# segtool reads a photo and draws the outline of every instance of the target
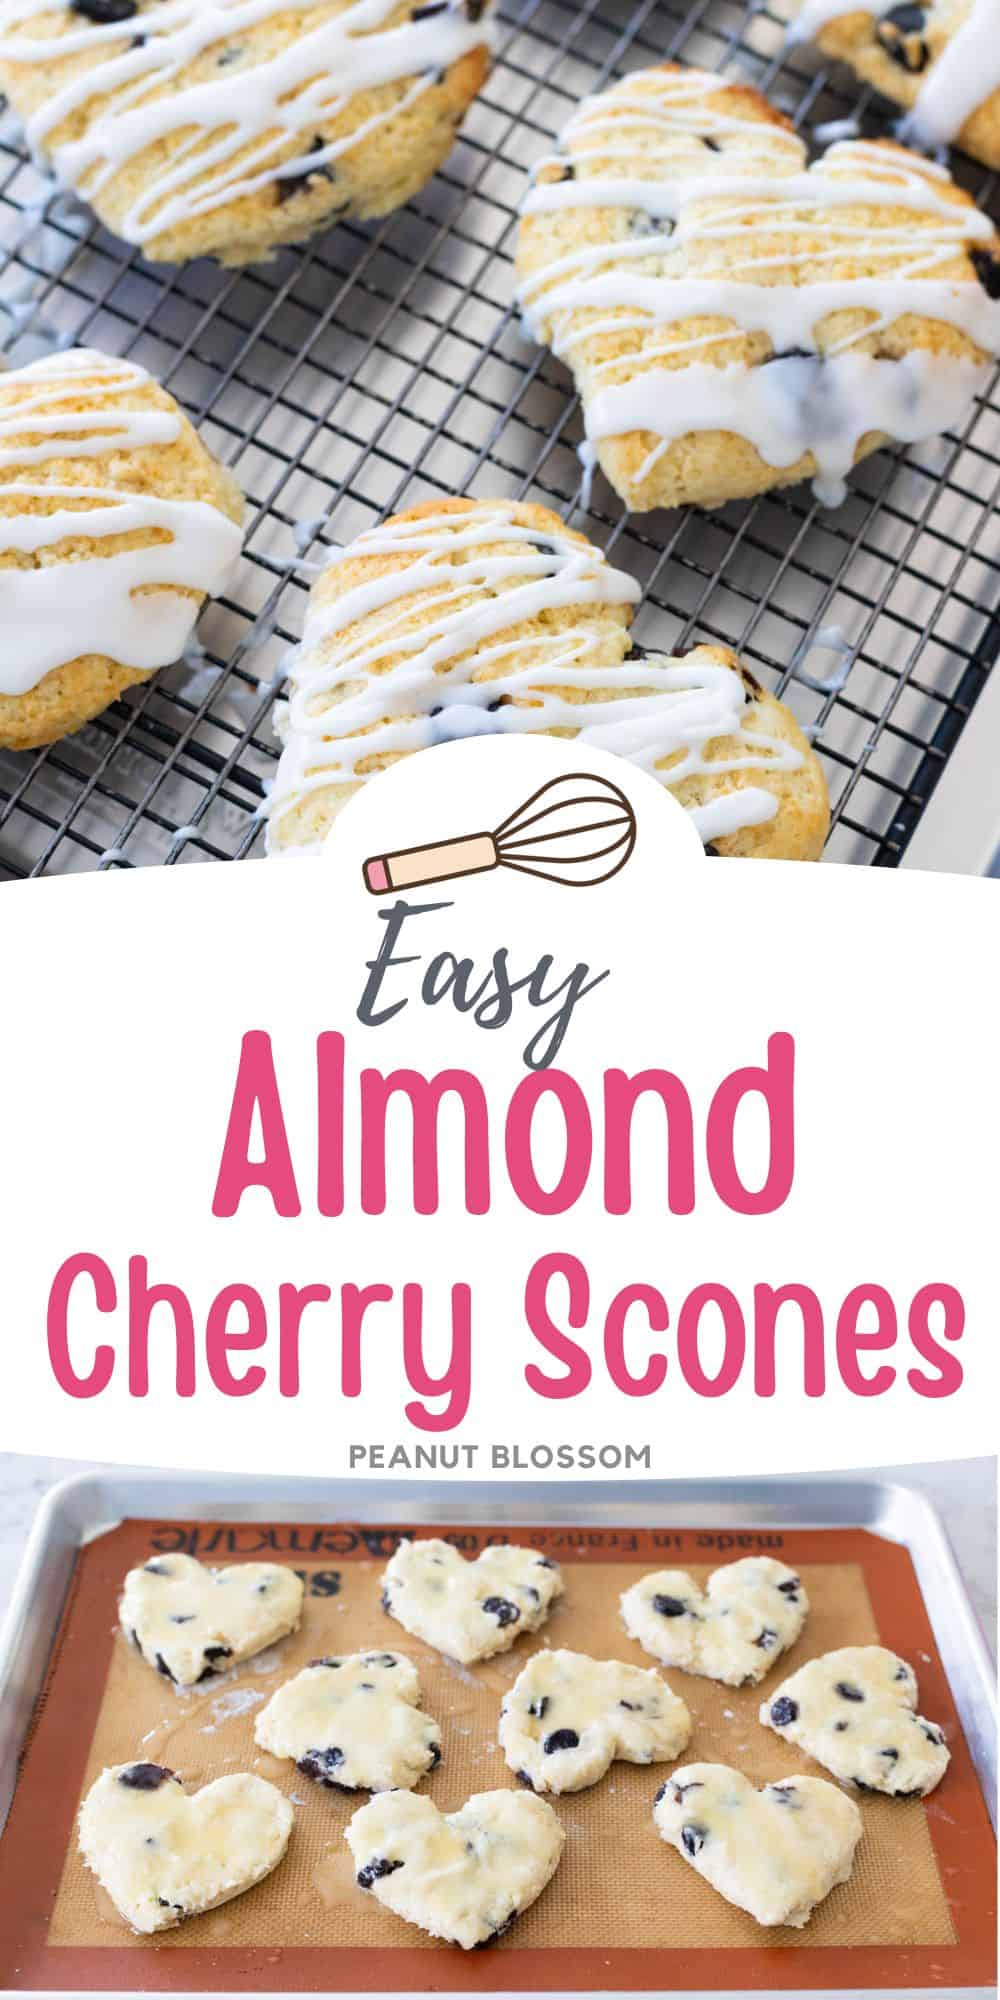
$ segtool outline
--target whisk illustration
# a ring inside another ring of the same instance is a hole
[[[364,884],[373,895],[484,873],[503,867],[568,886],[592,886],[610,879],[627,864],[636,843],[636,821],[630,801],[612,780],[577,771],[546,782],[495,829],[408,848],[368,859],[363,865]]]

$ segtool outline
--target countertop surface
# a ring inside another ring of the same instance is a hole
[[[920,1489],[937,1508],[956,1553],[970,1599],[996,1657],[997,1579],[996,1460],[982,1458],[911,1467],[897,1466],[862,1469],[869,1475],[892,1478]],[[98,1468],[78,1462],[0,1454],[0,1614],[6,1609],[36,1509],[47,1490],[58,1481],[73,1474]]]

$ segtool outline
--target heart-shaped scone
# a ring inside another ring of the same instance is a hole
[[[410,200],[448,157],[461,119],[489,72],[488,0],[452,7],[436,0],[415,7],[393,0],[131,0],[3,0],[0,10],[0,85],[25,124],[32,156],[49,161],[60,180],[92,205],[101,222],[152,260],[173,264],[208,255],[235,266],[268,261],[282,244],[298,243],[336,218],[381,216]]]
[[[855,1849],[863,1831],[860,1811],[845,1794],[821,1778],[797,1777],[769,1784],[758,1791],[742,1773],[725,1765],[704,1763],[685,1766],[661,1787],[654,1806],[654,1819],[661,1837],[676,1848],[721,1895],[764,1925],[804,1926],[816,1905],[851,1874]]]
[[[388,763],[461,734],[549,734],[630,759],[672,790],[705,840],[726,855],[803,860],[818,858],[829,826],[829,804],[820,761],[788,709],[727,646],[702,644],[677,657],[630,644],[628,627],[639,586],[550,510],[529,502],[455,499],[421,504],[368,529],[329,562],[313,584],[303,638],[274,720],[284,750],[267,806],[270,852],[316,850],[353,793]]]
[[[868,0],[863,8],[854,0],[802,0],[788,39],[794,43],[813,38],[823,54],[847,62],[862,81],[874,85],[880,94],[908,110],[902,127],[912,142],[933,154],[951,142],[995,170],[1000,168],[1000,36],[994,0],[894,0]]]
[[[569,1650],[545,1650],[535,1654],[518,1676],[500,1711],[499,1738],[509,1767],[538,1792],[562,1793],[583,1789],[601,1779],[616,1758],[640,1765],[673,1760],[682,1752],[690,1738],[692,1724],[688,1708],[655,1671],[616,1661],[599,1661]]]
[[[809,477],[824,504],[840,505],[853,464],[889,440],[910,443],[962,426],[988,376],[988,357],[1000,351],[1000,304],[994,227],[942,168],[890,141],[840,141],[811,165],[792,121],[745,84],[669,64],[637,72],[585,102],[566,127],[557,154],[541,162],[522,211],[517,260],[527,329],[570,365],[583,403],[585,464],[598,462],[630,509],[715,504]]]
[[[779,1655],[795,1642],[802,1630],[810,1605],[800,1577],[785,1564],[768,1557],[748,1557],[722,1566],[710,1576],[704,1590],[683,1570],[665,1570],[649,1574],[621,1595],[621,1609],[626,1628],[645,1650],[664,1663],[735,1687],[757,1684],[770,1670]]]
[[[345,1831],[361,1886],[399,1916],[439,1938],[469,1949],[492,1942],[537,1898],[556,1870],[566,1836],[552,1808],[534,1795],[495,1791],[471,1797],[459,1811],[444,1817],[428,1797],[406,1792],[384,1793],[356,1812]]]
[[[255,1774],[226,1775],[190,1796],[174,1772],[152,1763],[137,1763],[107,1768],[91,1787],[80,1811],[79,1850],[127,1922],[138,1932],[149,1934],[174,1927],[185,1918],[208,1911],[251,1888],[271,1872],[285,1855],[294,1819],[293,1807],[277,1788]]]
[[[383,1607],[410,1633],[465,1665],[509,1649],[523,1632],[535,1631],[545,1622],[552,1604],[564,1588],[559,1566],[535,1550],[504,1546],[487,1548],[475,1560],[465,1560],[450,1543],[438,1539],[400,1544],[383,1573]]]
[[[914,1669],[885,1647],[866,1646],[838,1649],[813,1660],[791,1675],[760,1709],[760,1721],[803,1750],[839,1778],[861,1789],[903,1798],[926,1795],[940,1782],[951,1758],[941,1728],[917,1713],[918,1686]]]
[[[300,1622],[304,1592],[301,1579],[290,1569],[277,1564],[249,1563],[213,1570],[187,1554],[173,1553],[156,1557],[127,1575],[120,1607],[121,1624],[146,1661],[178,1686],[188,1686],[226,1671],[294,1630]]]
[[[256,1743],[277,1757],[293,1759],[302,1773],[326,1787],[339,1791],[407,1789],[437,1765],[441,1756],[441,1726],[421,1711],[419,1675],[407,1657],[389,1651],[331,1657],[316,1661],[278,1689],[256,1719]]]

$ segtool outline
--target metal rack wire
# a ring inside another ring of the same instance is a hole
[[[680,649],[702,637],[734,644],[765,683],[786,694],[823,754],[834,805],[831,857],[890,867],[899,861],[1000,647],[1000,544],[993,507],[1000,492],[1000,398],[996,381],[960,436],[870,458],[856,473],[846,505],[827,514],[804,487],[716,511],[628,516],[599,479],[589,512],[581,508],[578,409],[560,364],[524,343],[513,307],[512,246],[525,179],[582,94],[649,62],[671,57],[753,81],[804,126],[858,112],[858,92],[803,51],[783,57],[783,22],[768,7],[728,0],[527,0],[502,14],[499,59],[444,172],[405,210],[370,228],[346,225],[269,265],[233,274],[204,262],[175,271],[149,266],[101,230],[26,159],[9,117],[0,121],[0,345],[15,364],[57,341],[85,342],[138,359],[171,388],[249,494],[249,537],[236,594],[203,613],[198,649],[45,753],[0,756],[0,879],[121,866],[242,858],[263,851],[259,811],[278,753],[269,718],[284,657],[299,635],[309,577],[300,559],[347,540],[387,511],[439,493],[532,495],[598,539],[645,587],[636,636]],[[958,175],[987,208],[996,190],[990,176],[963,163]],[[865,131],[887,129],[877,105],[861,101]]]

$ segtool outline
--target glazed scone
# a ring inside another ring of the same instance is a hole
[[[864,1790],[908,1799],[932,1792],[944,1775],[951,1757],[941,1728],[917,1713],[918,1683],[912,1667],[884,1647],[866,1646],[841,1648],[811,1661],[788,1678],[760,1710],[760,1721],[815,1759],[839,1779]]]
[[[847,62],[858,76],[908,112],[903,129],[913,142],[933,150],[952,143],[993,169],[1000,167],[1000,29],[994,0],[882,0],[864,9],[846,0],[804,0],[791,28],[790,41],[813,40],[825,55]]]
[[[139,1933],[151,1934],[176,1927],[183,1919],[211,1910],[248,1890],[271,1873],[285,1855],[295,1816],[291,1804],[276,1787],[252,1773],[226,1775],[189,1796],[175,1772],[149,1762],[106,1768],[88,1792],[79,1817],[79,1847],[85,1863],[97,1877],[126,1921]]]
[[[942,168],[891,142],[840,141],[807,169],[805,146],[787,118],[750,87],[669,65],[639,72],[582,105],[564,132],[557,156],[541,161],[523,207],[516,259],[527,329],[571,367],[583,407],[585,464],[599,463],[618,495],[635,511],[693,503],[710,506],[810,477],[825,504],[840,505],[852,465],[887,441],[913,443],[964,422],[987,378],[987,357],[1000,351],[997,242],[992,225]]]
[[[824,1780],[807,1777],[784,1779],[757,1790],[741,1772],[723,1765],[703,1763],[682,1768],[660,1788],[654,1807],[654,1819],[661,1838],[676,1848],[725,1899],[748,1912],[762,1926],[788,1925],[799,1929],[833,1888],[849,1879],[863,1824],[858,1808],[845,1794]]]
[[[226,590],[242,547],[243,498],[233,479],[211,456],[174,400],[138,365],[78,349],[0,375],[0,747],[19,751],[46,745],[78,729],[129,687],[180,657],[206,596]]]
[[[808,1598],[800,1577],[785,1564],[768,1557],[749,1557],[726,1564],[711,1574],[703,1591],[685,1570],[666,1570],[646,1575],[621,1595],[621,1611],[627,1631],[645,1650],[664,1663],[736,1687],[758,1684],[800,1635],[809,1610]]]
[[[280,1564],[250,1563],[212,1570],[187,1554],[175,1553],[155,1557],[127,1574],[119,1610],[123,1629],[146,1661],[174,1684],[187,1687],[226,1671],[295,1630],[301,1620],[304,1586],[294,1571]]]
[[[23,120],[32,150],[48,156],[58,177],[88,200],[107,227],[154,261],[181,262],[207,254],[234,265],[267,259],[281,245],[298,242],[335,218],[381,216],[410,199],[448,157],[458,124],[489,72],[488,0],[451,0],[415,7],[398,0],[230,0],[210,8],[198,0],[122,0],[85,6],[59,0],[0,0],[0,85]]]
[[[429,1798],[406,1792],[383,1793],[353,1815],[345,1835],[356,1865],[358,1883],[398,1916],[445,1941],[470,1949],[494,1942],[541,1893],[559,1865],[566,1834],[553,1810],[544,1800],[525,1793],[495,1791],[471,1797],[459,1811],[444,1817]]]
[[[656,1671],[616,1661],[601,1661],[567,1650],[544,1650],[532,1656],[502,1704],[498,1735],[508,1766],[537,1792],[561,1793],[580,1790],[599,1781],[617,1758],[636,1764],[672,1761],[687,1747],[693,1725],[687,1707]]]
[[[292,1759],[303,1774],[325,1787],[339,1791],[409,1789],[441,1760],[441,1726],[420,1709],[419,1673],[407,1657],[388,1651],[329,1657],[314,1662],[279,1688],[257,1717],[254,1735],[259,1746],[279,1758]]]
[[[548,509],[522,502],[455,500],[426,503],[371,529],[333,559],[314,585],[303,641],[276,724],[285,746],[267,809],[270,852],[283,853],[319,847],[342,806],[366,779],[404,755],[459,736],[484,732],[553,734],[624,755],[664,781],[691,813],[703,838],[724,854],[814,860],[822,850],[830,812],[821,766],[788,708],[764,691],[728,648],[702,645],[681,660],[631,647],[628,630],[639,587]]]
[[[546,1620],[552,1605],[564,1588],[559,1566],[534,1550],[508,1546],[488,1547],[475,1560],[465,1560],[451,1544],[433,1539],[401,1542],[382,1575],[383,1608],[409,1632],[454,1659],[467,1664],[509,1649],[523,1633],[537,1630]]]

